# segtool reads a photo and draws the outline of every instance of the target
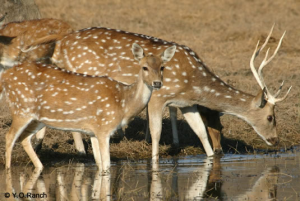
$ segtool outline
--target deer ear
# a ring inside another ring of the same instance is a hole
[[[132,52],[134,56],[134,58],[138,61],[139,61],[145,56],[144,53],[143,48],[137,44],[135,43],[133,43],[132,48]]]
[[[265,98],[266,89],[264,86],[263,90],[260,91],[253,100],[254,103],[256,107],[264,108],[263,107],[265,106],[266,102],[267,102]]]
[[[0,36],[0,43],[6,45],[10,45],[13,39],[17,37],[2,36]]]
[[[166,63],[171,60],[174,55],[176,50],[176,46],[174,45],[170,47],[165,50],[161,55],[161,57],[163,61],[163,63]]]

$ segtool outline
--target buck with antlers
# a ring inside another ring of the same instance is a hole
[[[272,32],[273,27],[264,44],[259,50],[255,49],[250,64],[251,70],[261,89],[256,96],[240,91],[227,84],[209,70],[196,53],[189,48],[185,46],[177,44],[177,48],[175,56],[168,64],[165,69],[164,80],[164,87],[158,92],[154,93],[148,105],[149,110],[150,128],[152,140],[152,157],[154,165],[158,162],[159,156],[158,148],[162,126],[162,114],[165,106],[178,107],[180,108],[186,120],[200,139],[208,156],[210,156],[214,154],[208,141],[205,127],[197,109],[196,105],[201,105],[220,112],[234,115],[244,120],[249,123],[268,145],[274,145],[278,143],[278,136],[276,130],[276,125],[274,109],[275,103],[285,99],[290,90],[290,88],[282,99],[277,97],[282,87],[280,85],[280,90],[273,96],[269,91],[264,82],[261,69],[273,59],[277,52],[284,36],[282,36],[277,47],[272,57],[267,60],[267,54],[257,72],[254,66],[254,60],[259,54],[261,50],[265,47]],[[175,44],[160,39],[133,33],[105,28],[89,28],[68,35],[58,42],[51,60],[58,65],[74,71],[84,71],[83,74],[92,74],[96,75],[103,74],[108,75],[119,81],[128,82],[138,75],[138,65],[129,57],[129,53],[126,49],[132,41],[139,42],[145,49],[154,54],[160,51],[161,47],[168,47]]]
[[[158,89],[162,87],[163,65],[169,61],[175,53],[176,46],[168,47],[165,51],[161,51],[157,56],[149,55],[145,56],[142,48],[138,45],[134,43],[132,46],[132,52],[141,67],[135,83],[131,85],[127,85],[107,77],[90,76],[69,71],[45,64],[31,62],[27,62],[2,72],[1,79],[1,84],[2,94],[4,91],[12,115],[13,121],[10,129],[6,136],[6,168],[9,169],[11,165],[11,155],[12,149],[16,140],[20,139],[25,150],[36,168],[42,168],[42,165],[32,147],[30,139],[34,133],[46,125],[47,126],[59,129],[83,132],[91,136],[92,145],[95,159],[98,166],[104,172],[108,171],[110,166],[109,147],[109,142],[110,136],[114,130],[127,124],[131,118],[139,113],[147,104],[150,99],[153,89]]]

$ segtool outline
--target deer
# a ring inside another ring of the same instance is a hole
[[[0,24],[0,67],[4,69],[8,69],[15,65],[22,63],[24,60],[41,61],[46,63],[50,63],[50,58],[54,52],[55,42],[56,41],[61,38],[65,35],[73,32],[72,27],[67,23],[61,20],[48,18],[43,18],[45,19],[28,20],[17,22],[12,22],[5,24]],[[84,145],[81,138],[81,135],[75,132],[72,132],[75,144],[75,148],[80,155],[85,155],[86,153]],[[34,148],[39,151],[44,137],[45,129],[43,129],[37,133],[36,138],[34,142]],[[4,23],[3,22],[7,13],[0,18],[0,23]]]
[[[233,115],[246,121],[268,145],[277,145],[279,141],[276,129],[276,121],[274,109],[276,104],[286,99],[291,89],[291,86],[282,98],[277,98],[282,89],[283,83],[280,85],[279,89],[275,94],[271,94],[264,81],[262,70],[276,55],[281,45],[285,32],[280,39],[277,47],[272,56],[268,58],[268,52],[257,70],[254,61],[267,44],[273,30],[274,26],[270,30],[267,38],[261,47],[258,49],[259,42],[250,60],[250,68],[256,81],[260,88],[257,94],[253,95],[239,90],[228,84],[212,72],[200,57],[189,47],[146,35],[102,27],[94,27],[81,30],[75,32],[67,35],[62,39],[56,43],[55,51],[51,59],[54,63],[67,69],[71,69],[76,72],[84,70],[83,74],[107,75],[117,80],[125,82],[136,77],[138,72],[138,66],[136,62],[128,56],[129,52],[126,49],[132,41],[140,43],[143,48],[155,55],[163,47],[169,47],[175,44],[178,47],[174,58],[165,66],[164,85],[160,91],[154,92],[148,105],[149,117],[149,125],[151,133],[152,143],[152,155],[153,169],[158,168],[159,158],[159,143],[162,127],[162,123],[163,111],[166,106],[180,109],[187,122],[202,142],[205,151],[208,156],[215,155],[209,143],[205,126],[197,108],[197,104],[221,113]]]
[[[89,28],[66,35],[63,39],[56,41],[55,53],[53,55],[51,59],[52,62],[60,67],[76,72],[92,75],[108,75],[123,82],[131,84],[138,73],[137,63],[129,64],[129,60],[127,56],[127,65],[135,67],[129,71],[127,70],[124,74],[119,66],[110,66],[107,68],[102,65],[104,64],[98,64],[99,61],[105,62],[110,62],[111,57],[99,57],[106,50],[102,45],[99,53],[98,47],[91,47],[95,44],[99,44],[98,40],[102,37],[97,35],[97,31],[101,35],[101,32],[106,30],[106,28],[100,28],[96,30],[93,37],[91,37]],[[219,112],[212,111],[207,108],[199,106],[198,108],[201,114],[213,144],[214,153],[222,153],[222,148],[220,142],[220,134],[222,127],[220,121]],[[178,146],[179,144],[176,122],[177,118],[177,108],[169,106],[172,125],[173,137],[173,144]],[[72,132],[76,146],[79,153],[85,153],[84,147],[82,141],[81,134]],[[35,142],[36,146],[40,146],[45,134],[45,130],[43,130],[36,135],[37,142]],[[85,60],[84,60],[73,57],[71,54],[85,57]],[[146,38],[138,38],[145,42],[151,37]],[[121,129],[118,130],[119,135],[124,136]],[[146,139],[149,139],[149,132],[146,132]],[[73,43],[69,49],[68,47],[71,40]],[[115,32],[120,32],[120,30],[111,30]],[[51,41],[54,37],[50,37],[48,40]],[[96,49],[97,51],[91,50],[90,47]],[[47,37],[45,37],[44,41],[46,44]],[[114,49],[111,45],[108,49]],[[63,53],[64,51],[68,51],[68,53]],[[120,46],[116,47],[120,49]],[[111,54],[115,54],[113,51]],[[130,61],[134,63],[134,60]],[[113,65],[113,63],[108,64]],[[112,59],[116,60],[117,58]]]
[[[162,82],[163,76],[164,65],[171,60],[175,53],[176,45],[167,48],[156,55],[150,54],[145,54],[143,48],[134,42],[131,47],[133,56],[139,63],[140,67],[140,71],[135,83],[129,85],[112,79],[106,76],[91,76],[74,72],[59,68],[55,66],[32,61],[28,61],[9,69],[1,72],[1,93],[5,94],[13,120],[10,128],[6,135],[6,170],[10,169],[12,150],[16,140],[19,139],[24,149],[31,160],[35,168],[42,169],[43,167],[31,144],[31,136],[41,129],[46,126],[62,130],[75,131],[81,132],[90,136],[93,148],[94,157],[98,167],[104,174],[109,173],[110,163],[109,142],[110,136],[115,130],[124,126],[136,115],[143,110],[149,101],[153,90],[159,89],[163,86]]]

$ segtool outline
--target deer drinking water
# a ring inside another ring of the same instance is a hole
[[[12,149],[16,140],[20,139],[25,150],[36,168],[42,168],[42,165],[32,147],[30,139],[34,133],[46,125],[47,126],[63,130],[79,131],[90,135],[93,147],[94,156],[99,169],[105,172],[109,170],[110,165],[109,146],[109,142],[110,136],[116,129],[125,125],[146,106],[150,99],[153,89],[161,89],[164,64],[171,60],[176,51],[176,46],[169,47],[156,56],[150,55],[145,56],[142,48],[138,45],[134,43],[132,46],[132,53],[141,66],[139,74],[136,78],[137,82],[131,85],[127,85],[109,78],[105,77],[90,76],[64,70],[50,65],[31,62],[27,62],[2,72],[1,79],[1,84],[2,94],[4,91],[12,115],[13,121],[10,129],[6,136],[6,168],[9,169],[11,165],[11,155]]]
[[[162,126],[163,109],[167,106],[176,107],[180,108],[185,118],[201,141],[208,156],[210,156],[214,154],[208,141],[205,127],[197,109],[196,105],[200,105],[222,113],[234,115],[244,120],[250,124],[261,138],[269,145],[274,145],[278,143],[278,137],[276,129],[275,112],[274,114],[275,103],[279,102],[285,99],[290,89],[283,98],[277,98],[278,94],[272,95],[265,84],[262,74],[262,70],[275,56],[280,46],[284,35],[282,36],[276,49],[271,57],[268,60],[266,55],[257,72],[254,65],[254,60],[259,54],[261,50],[265,47],[272,32],[272,28],[263,46],[258,50],[256,48],[251,59],[250,67],[253,74],[261,89],[256,96],[238,90],[222,81],[219,77],[212,73],[196,53],[186,46],[176,44],[178,48],[174,57],[168,64],[165,69],[164,80],[164,85],[160,91],[154,92],[148,105],[149,111],[150,128],[152,140],[152,155],[153,163],[156,164],[159,158],[159,143]],[[52,61],[58,65],[74,71],[80,71],[84,70],[84,74],[103,74],[108,75],[117,80],[125,82],[137,76],[138,70],[138,65],[129,57],[129,53],[126,49],[132,41],[139,42],[142,47],[155,54],[163,47],[168,47],[175,44],[160,39],[133,33],[105,28],[89,28],[68,35],[58,42],[53,56]]]

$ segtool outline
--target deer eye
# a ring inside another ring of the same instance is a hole
[[[142,67],[144,71],[148,71],[148,68],[146,67]]]
[[[163,71],[165,67],[163,65],[161,68],[161,71]]]
[[[270,114],[268,117],[267,115],[267,120],[270,122],[272,122],[273,118]]]

